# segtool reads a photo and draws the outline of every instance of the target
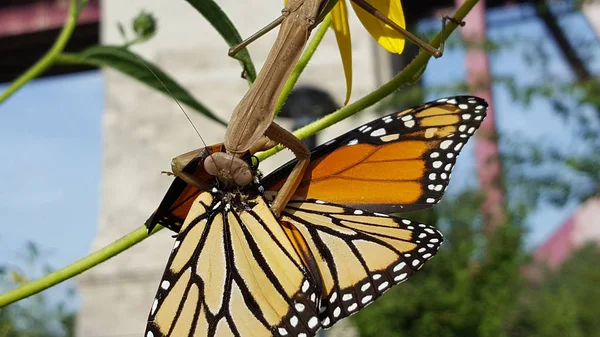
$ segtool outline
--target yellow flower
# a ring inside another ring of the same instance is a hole
[[[348,20],[348,16],[346,0],[339,0],[331,11],[332,19],[332,27],[335,33],[341,57],[346,80],[347,93],[346,94],[345,104],[349,101],[352,87],[352,65],[351,42]],[[380,45],[390,52],[399,54],[404,50],[405,39],[403,35],[381,21],[357,5],[352,1],[350,1],[353,8],[357,16],[363,25],[367,30]],[[405,28],[405,20],[400,0],[365,0],[372,6],[401,27]]]

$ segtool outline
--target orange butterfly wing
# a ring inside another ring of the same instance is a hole
[[[457,155],[470,137],[480,125],[486,113],[487,103],[482,99],[470,96],[459,96],[442,99],[386,116],[359,127],[311,150],[311,162],[296,193],[295,200],[308,199],[317,199],[376,212],[402,212],[430,207],[440,200],[447,186]],[[194,200],[202,191],[176,178],[157,210],[147,221],[146,225],[150,230],[158,223],[174,231],[178,232]],[[196,157],[183,170],[208,183],[213,178],[205,172],[202,163],[208,154],[224,150],[221,143],[202,149]],[[278,191],[296,163],[294,159],[261,180],[269,197]]]
[[[314,149],[311,153],[311,162],[293,199],[318,199],[339,204],[358,207],[369,211],[400,212],[430,207],[440,200],[449,182],[450,174],[460,150],[478,127],[485,116],[487,103],[479,98],[468,96],[459,96],[442,99],[386,116],[357,128]],[[294,165],[293,160],[263,179],[263,185],[270,195],[278,191]]]
[[[176,177],[156,211],[148,219],[145,224],[150,233],[157,223],[178,233],[194,201],[199,194],[206,191],[201,190],[194,186],[190,185],[180,178]],[[206,182],[208,186],[211,186],[214,177],[206,172],[203,164],[205,159],[212,153],[225,151],[222,143],[221,143],[208,146],[199,150],[197,155],[186,165],[182,171],[192,175],[199,181]]]

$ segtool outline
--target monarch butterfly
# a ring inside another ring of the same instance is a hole
[[[206,192],[184,185],[176,179],[160,206],[147,223],[150,227],[156,221],[179,232],[151,310],[145,337],[174,336],[312,336],[321,328],[328,328],[341,319],[359,311],[394,285],[405,281],[436,253],[442,242],[442,234],[431,226],[383,214],[376,211],[399,212],[430,207],[439,201],[447,186],[452,168],[461,149],[485,117],[487,104],[483,99],[469,96],[458,96],[438,100],[375,120],[315,148],[311,154],[311,163],[295,195],[277,220],[269,210],[268,204],[295,163],[291,162],[244,190],[223,191],[215,186]],[[198,177],[204,178],[201,161],[221,146],[215,145],[204,149],[186,169]],[[184,213],[189,213],[181,224]]]

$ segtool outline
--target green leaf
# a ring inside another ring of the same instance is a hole
[[[122,47],[114,46],[93,46],[79,53],[67,54],[61,54],[57,60],[61,63],[82,63],[102,67],[108,67],[130,76],[151,87],[166,94],[170,97],[174,97],[178,102],[183,103],[194,109],[209,118],[225,126],[228,125],[202,104],[195,99],[188,91],[167,74],[155,65],[126,49]]]
[[[195,8],[217,31],[224,39],[230,47],[236,46],[243,41],[239,33],[229,18],[217,4],[212,0],[187,0],[187,2]],[[247,79],[250,84],[256,79],[256,71],[247,49],[245,48],[232,57],[239,61],[243,68],[242,77]]]

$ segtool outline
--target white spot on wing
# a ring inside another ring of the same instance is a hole
[[[451,140],[445,140],[440,143],[440,148],[445,150],[446,149],[450,148],[448,147],[454,142]]]
[[[358,139],[354,139],[350,141],[349,141],[347,145],[350,146],[358,144]]]
[[[394,281],[398,282],[406,278],[407,274],[408,273],[403,273],[399,275],[394,278]]]
[[[166,280],[163,280],[161,283],[161,288],[165,290],[168,290],[170,286],[170,282]]]
[[[309,328],[313,329],[313,328],[317,326],[318,322],[318,321],[317,317],[314,316],[309,319],[308,324]]]
[[[386,134],[386,130],[383,128],[379,128],[371,133],[370,136],[375,137],[377,137],[382,136]]]
[[[310,284],[308,280],[305,280],[303,283],[302,288],[302,292],[306,293],[310,286]]]
[[[386,281],[382,283],[378,286],[378,290],[382,291],[382,290],[386,289],[389,285],[389,283],[390,282]]]
[[[403,269],[406,265],[406,263],[404,262],[400,262],[400,263],[396,265],[393,269],[393,272],[397,272]]]
[[[155,298],[152,305],[151,314],[151,315],[155,315],[154,314],[157,308],[158,304],[158,300],[156,299]]]

